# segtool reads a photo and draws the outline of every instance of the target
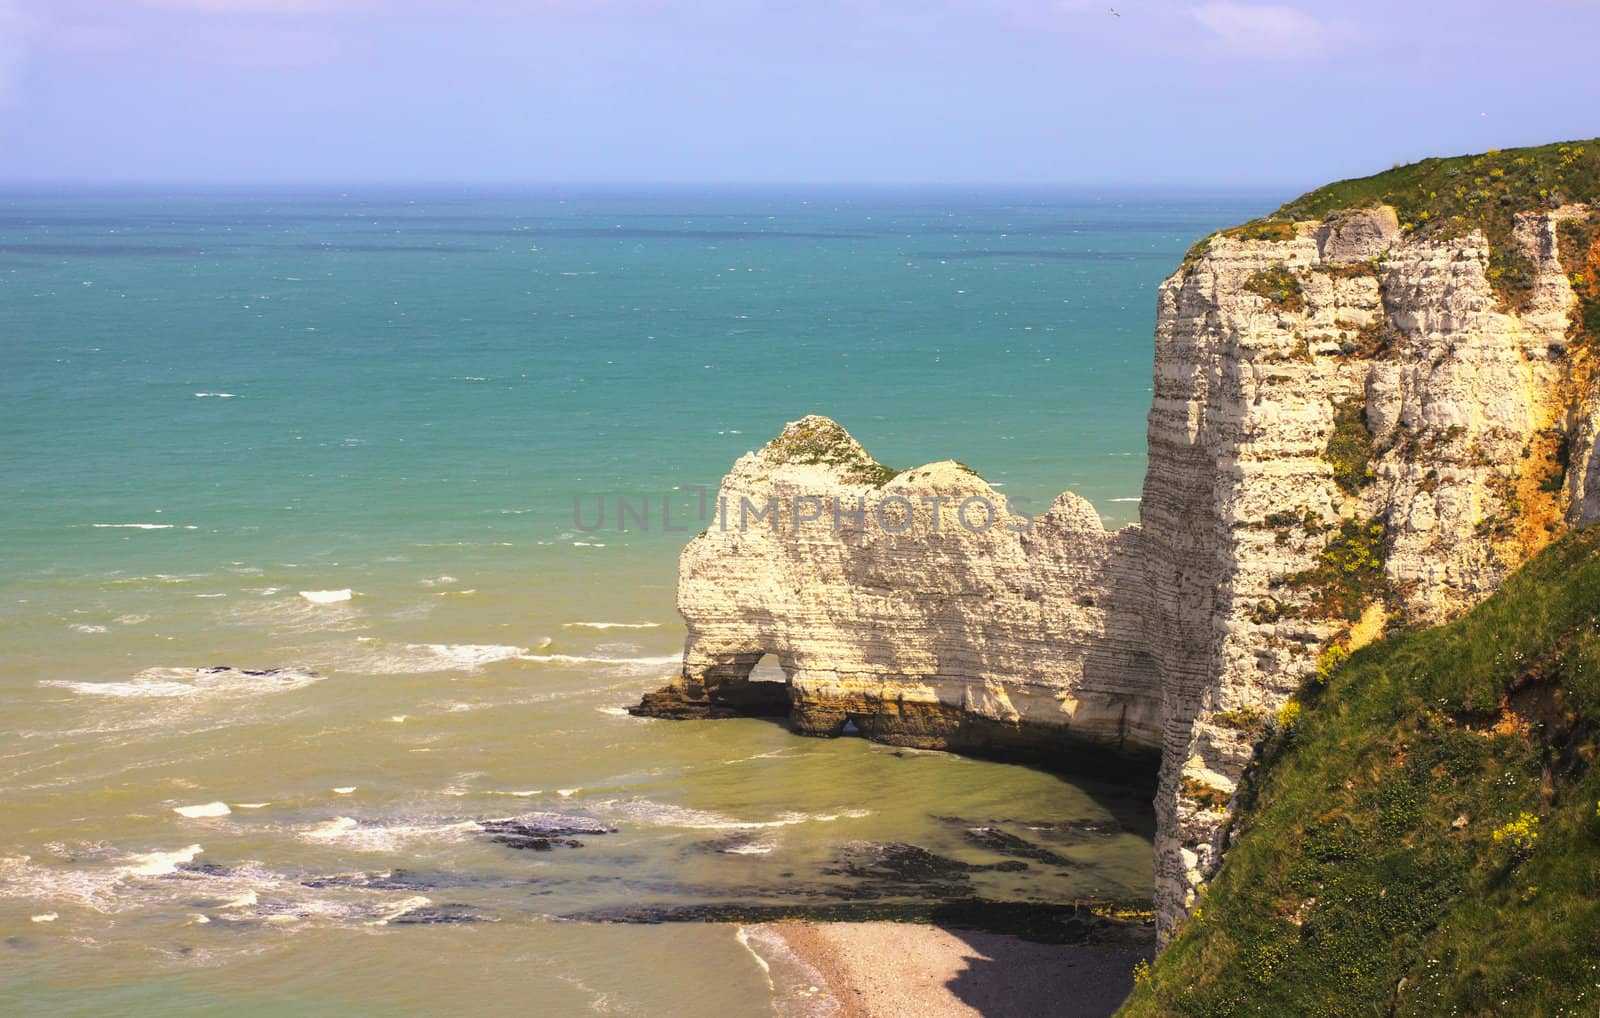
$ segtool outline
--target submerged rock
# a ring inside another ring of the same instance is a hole
[[[1055,852],[1031,842],[1019,836],[994,827],[973,827],[964,832],[965,839],[972,845],[999,854],[1046,864],[1060,868],[1070,868],[1078,865],[1071,860]]]
[[[444,904],[417,907],[387,920],[387,925],[440,925],[463,924],[490,921],[486,916],[472,906],[461,904]]]
[[[847,845],[839,852],[834,865],[822,868],[825,875],[849,877],[852,882],[847,896],[855,898],[898,896],[913,891],[919,894],[934,894],[946,897],[962,897],[971,895],[967,883],[971,874],[986,872],[1015,872],[1029,869],[1028,863],[1018,860],[989,864],[974,864],[943,856],[912,844],[860,842]]]
[[[550,851],[559,847],[578,848],[584,845],[573,836],[580,835],[600,835],[615,833],[616,829],[595,818],[548,813],[530,813],[518,817],[479,821],[479,827],[495,842],[517,850]]]
[[[335,888],[422,891],[433,890],[447,881],[440,877],[429,877],[402,870],[380,873],[358,874],[340,874],[309,878],[300,881],[301,885],[312,889]]]

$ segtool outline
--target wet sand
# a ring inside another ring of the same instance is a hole
[[[821,988],[837,1005],[838,1018],[1035,1018],[1045,1014],[1067,1018],[1098,1018],[1112,1014],[1131,990],[1133,965],[1153,954],[1153,946],[1070,946],[1036,943],[1004,935],[898,923],[780,923],[770,927],[799,958],[818,972],[827,985]]]

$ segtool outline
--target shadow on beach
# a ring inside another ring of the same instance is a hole
[[[1106,945],[1065,946],[1035,943],[1000,934],[946,930],[969,947],[967,966],[944,984],[953,997],[984,1018],[1035,1018],[1044,1014],[1066,1018],[1102,1018],[1113,1014],[1133,989],[1133,968],[1140,959],[1149,959],[1154,951],[1148,946]]]

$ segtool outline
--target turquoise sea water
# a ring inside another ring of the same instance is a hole
[[[286,1015],[306,1006],[426,1012],[467,985],[466,971],[409,991],[372,973],[428,959],[470,937],[478,979],[515,979],[579,1012],[688,1014],[706,1002],[675,983],[657,929],[549,922],[549,917],[625,906],[775,899],[786,881],[838,876],[840,854],[902,841],[978,865],[991,862],[958,821],[1116,822],[1120,835],[1061,844],[1075,866],[971,878],[980,894],[1041,900],[1148,895],[1148,840],[1139,804],[1017,767],[796,738],[765,722],[683,725],[626,718],[618,709],[669,674],[683,634],[672,605],[673,562],[686,534],[662,530],[663,498],[675,524],[697,531],[695,491],[805,412],[834,416],[881,460],[898,466],[954,457],[1040,509],[1062,488],[1090,497],[1111,526],[1137,519],[1156,285],[1197,237],[1276,205],[1274,196],[1113,193],[499,193],[369,190],[346,193],[13,193],[0,196],[0,795],[0,988],[40,1012],[98,1005],[141,1014],[230,1006]],[[483,839],[474,821],[531,811],[598,818],[618,829],[567,852],[519,853]],[[783,1002],[732,935],[719,927],[672,927],[704,957],[743,967],[713,994],[729,1014],[766,1014]],[[388,920],[448,904],[485,921],[422,927]],[[647,527],[617,528],[616,498],[651,504]],[[197,667],[295,668],[269,679]],[[173,811],[215,801],[230,812],[192,818]],[[399,867],[433,874],[413,882],[373,880]]]

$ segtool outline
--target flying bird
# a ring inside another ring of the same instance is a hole
[[[1114,17],[1121,17],[1120,12],[1114,7],[1109,7],[1109,13]]]

